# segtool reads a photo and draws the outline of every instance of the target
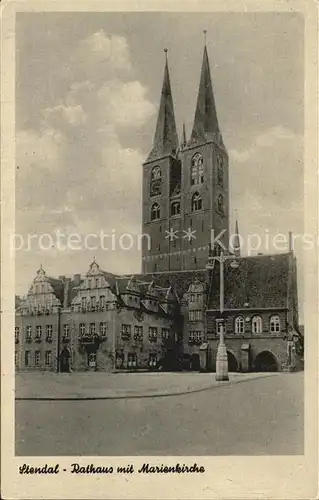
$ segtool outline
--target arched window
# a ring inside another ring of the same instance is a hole
[[[217,201],[218,209],[219,213],[224,214],[224,202],[223,195],[221,194],[219,194]]]
[[[191,166],[191,185],[203,184],[204,180],[204,174],[203,157],[200,153],[196,153],[193,157],[192,159]]]
[[[244,318],[241,316],[240,316],[235,319],[235,332],[236,334],[240,334],[244,333],[245,329],[245,325]]]
[[[153,196],[159,195],[161,194],[162,174],[161,170],[159,166],[155,166],[151,171],[150,186],[150,195]]]
[[[223,163],[223,157],[219,154],[217,154],[217,182],[222,188],[224,184],[224,180]]]
[[[151,220],[155,220],[160,218],[160,207],[158,203],[154,203],[151,208]]]
[[[196,191],[192,197],[191,208],[193,212],[196,211],[203,209],[202,208],[202,199],[197,191]]]
[[[263,333],[262,332],[262,320],[260,316],[254,316],[252,319],[252,333],[257,334]]]
[[[270,332],[273,333],[279,333],[280,331],[280,319],[278,315],[275,315],[270,317]]]
[[[177,215],[181,214],[180,213],[180,202],[178,201],[176,201],[171,204],[171,214],[172,216]]]

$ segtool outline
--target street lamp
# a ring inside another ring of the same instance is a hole
[[[225,260],[232,259],[231,266],[233,268],[237,268],[239,264],[236,259],[233,255],[228,256],[224,256],[222,250],[219,256],[214,256],[208,258],[208,263],[205,268],[212,271],[214,268],[214,261],[219,261],[220,265],[220,307],[219,305],[221,319],[220,324],[220,335],[216,359],[216,381],[229,381],[228,368],[228,364],[227,351],[225,342],[224,329],[224,266]]]

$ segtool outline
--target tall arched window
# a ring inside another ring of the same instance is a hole
[[[257,334],[263,333],[262,332],[262,320],[260,316],[254,316],[252,319],[252,333]]]
[[[217,201],[218,209],[219,213],[224,214],[224,199],[222,194],[219,194]]]
[[[217,182],[222,188],[224,184],[224,180],[223,163],[223,157],[219,154],[217,154]]]
[[[153,196],[159,195],[161,194],[162,174],[161,170],[159,166],[155,166],[151,171],[150,186],[150,195]]]
[[[244,318],[241,316],[240,316],[235,319],[235,332],[236,334],[240,334],[244,333],[245,329],[245,325]]]
[[[178,201],[176,201],[171,204],[171,214],[172,216],[177,215],[181,214],[180,213],[180,202]]]
[[[278,315],[274,315],[270,317],[270,332],[273,333],[279,333],[281,328],[280,321],[280,319]]]
[[[191,185],[203,184],[204,180],[204,174],[203,157],[200,153],[196,153],[193,157],[192,159],[191,166]]]
[[[160,207],[158,203],[154,203],[151,208],[151,220],[155,220],[160,218]]]
[[[198,192],[195,192],[192,197],[191,208],[192,212],[197,211],[202,209],[202,199],[199,194]]]

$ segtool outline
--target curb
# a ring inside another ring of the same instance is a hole
[[[185,390],[181,392],[175,392],[144,394],[113,395],[107,396],[100,396],[58,397],[16,397],[14,401],[85,401],[108,400],[137,399],[141,399],[176,396],[189,394],[202,392],[227,386],[260,379],[275,376],[280,374],[275,372],[271,374],[263,375],[256,377],[230,381],[218,382],[218,384],[211,385],[195,389]]]

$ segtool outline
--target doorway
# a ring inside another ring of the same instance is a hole
[[[263,351],[256,356],[255,361],[255,371],[260,372],[277,372],[278,370],[278,365],[275,357],[271,352],[267,351]]]

